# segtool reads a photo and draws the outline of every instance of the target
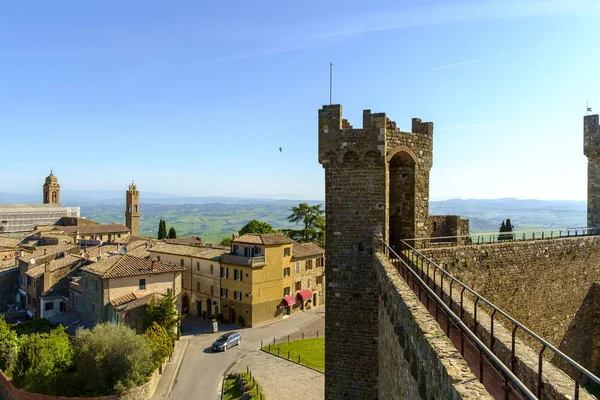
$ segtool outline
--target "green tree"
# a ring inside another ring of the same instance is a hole
[[[306,203],[301,203],[296,207],[291,207],[292,214],[288,216],[288,221],[295,223],[303,223],[304,227],[302,237],[302,241],[307,241],[320,240],[325,229],[325,220],[324,216],[325,212],[322,208],[322,204],[311,206]]]
[[[265,222],[261,222],[257,220],[251,220],[245,225],[240,229],[239,234],[241,235],[251,233],[258,234],[262,234],[273,233],[274,231],[273,227],[269,224]]]
[[[153,298],[145,311],[142,322],[144,331],[145,331],[152,327],[154,322],[155,322],[166,330],[173,341],[175,338],[175,334],[178,322],[183,318],[178,315],[172,295],[169,291],[166,296]]]
[[[174,227],[170,227],[169,231],[168,232],[168,237],[169,239],[173,239],[177,238],[177,236],[176,231]]]
[[[19,339],[16,332],[12,330],[5,320],[4,316],[0,316],[0,369],[4,370],[7,374],[11,375],[13,367],[17,357],[19,346]]]
[[[511,222],[510,219],[506,219],[506,221],[502,221],[500,226],[498,238],[498,241],[514,240],[515,236],[514,234],[506,233],[508,232],[512,232],[514,231],[514,227]]]
[[[19,349],[13,370],[13,381],[19,387],[27,391],[55,395],[59,393],[67,376],[67,372],[72,363],[73,355],[73,349],[63,327],[59,327],[48,333],[37,333],[21,337],[21,345]]]
[[[153,325],[147,329],[146,334],[151,343],[154,365],[154,369],[158,368],[171,353],[173,348],[173,342],[167,331],[157,323],[153,321]]]
[[[167,234],[166,227],[166,223],[164,220],[160,219],[159,223],[158,234],[158,240],[166,238]]]
[[[77,381],[82,395],[93,396],[120,393],[129,388],[144,384],[154,369],[152,346],[149,338],[145,335],[137,335],[134,330],[123,324],[101,323],[90,330],[86,329],[79,329],[73,341],[74,353],[73,358],[77,373]]]
[[[220,242],[221,246],[225,246],[227,247],[231,246],[232,242],[232,238],[230,237],[226,237]]]

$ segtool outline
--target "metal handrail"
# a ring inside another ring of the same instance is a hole
[[[469,287],[457,279],[426,256],[402,240],[401,243],[407,247],[420,257],[428,262],[429,265],[432,265],[444,275],[451,279],[453,283],[456,283],[463,287],[463,289],[475,296],[478,300],[484,303],[494,310],[494,314],[498,313],[511,322],[516,327],[513,330],[513,344],[516,328],[521,329],[531,337],[535,339],[541,344],[543,349],[548,349],[552,351],[560,358],[565,361],[596,384],[600,385],[600,379],[590,372],[545,340],[502,310]],[[577,389],[580,379],[576,380],[576,389]]]
[[[537,230],[527,230],[507,232],[483,232],[473,233],[466,235],[430,237],[413,238],[405,239],[403,241],[410,241],[416,243],[420,241],[428,241],[434,243],[438,241],[452,243],[457,243],[461,239],[468,239],[470,244],[488,244],[501,242],[524,241],[544,240],[557,239],[571,237],[594,236],[600,235],[600,227],[571,227],[567,228],[556,228]]]
[[[502,373],[505,379],[509,380],[528,398],[532,400],[538,399],[504,364],[465,324],[437,295],[419,276],[387,243],[383,242],[383,244],[390,252],[394,254],[399,261],[403,263],[405,267],[412,274],[413,282],[416,279],[420,287],[427,291],[427,293],[444,311],[447,317],[452,318],[454,323],[463,333],[467,335],[470,341],[475,344],[480,352],[484,352],[488,360],[494,363]],[[483,380],[483,374],[480,373],[480,380]]]

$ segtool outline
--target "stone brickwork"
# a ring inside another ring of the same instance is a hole
[[[16,267],[5,268],[0,271],[0,312],[6,311],[8,305],[13,305],[17,303],[16,296],[18,292],[19,284],[19,274],[20,276],[19,268],[15,266]]]
[[[283,315],[283,311],[281,307],[281,300],[275,300],[271,301],[258,303],[253,303],[252,306],[247,309],[250,312],[245,313],[246,309],[243,310],[246,321],[250,321],[251,326],[256,326],[266,322],[270,322],[276,319],[280,319]],[[240,308],[239,314],[242,309]]]
[[[425,247],[429,246],[433,243],[453,242],[462,244],[466,244],[466,238],[454,238],[448,239],[448,237],[456,237],[469,235],[469,220],[460,218],[458,215],[434,215],[427,218],[427,231],[432,240],[426,241],[420,240],[415,243],[408,243],[414,247],[420,247],[420,243]],[[436,238],[446,238],[437,240],[434,238]]]
[[[129,187],[126,193],[126,209],[125,214],[126,226],[131,230],[131,236],[139,236],[139,223],[140,215],[139,192],[137,189],[136,185],[132,183]]]
[[[475,377],[464,360],[441,328],[407,284],[382,253],[378,253],[375,269],[377,280],[380,306],[378,311],[379,321],[379,364],[378,399],[448,399],[492,399],[483,386]]]
[[[96,274],[85,271],[81,271],[81,277],[75,290],[71,290],[71,295],[75,297],[74,302],[74,308],[89,322],[95,324],[100,323],[107,320],[108,292],[104,287],[104,282],[102,278]]]
[[[600,227],[600,132],[599,115],[589,115],[584,117],[584,153],[588,160],[588,196],[587,227]]]
[[[596,324],[595,308],[589,305],[596,302],[594,282],[600,280],[600,236],[492,244],[450,247],[422,250],[423,253],[480,294],[592,372],[600,372],[597,353],[600,342],[592,329],[586,324]],[[536,351],[540,348],[538,343],[524,336],[520,337]]]

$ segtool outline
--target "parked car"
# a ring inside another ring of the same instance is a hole
[[[240,333],[236,332],[231,332],[221,335],[212,345],[213,351],[224,351],[228,349],[233,346],[241,344],[241,337]]]

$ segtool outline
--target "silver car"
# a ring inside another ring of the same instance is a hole
[[[213,351],[224,351],[228,349],[233,346],[241,344],[241,337],[240,333],[236,332],[231,332],[221,335],[212,345]]]

